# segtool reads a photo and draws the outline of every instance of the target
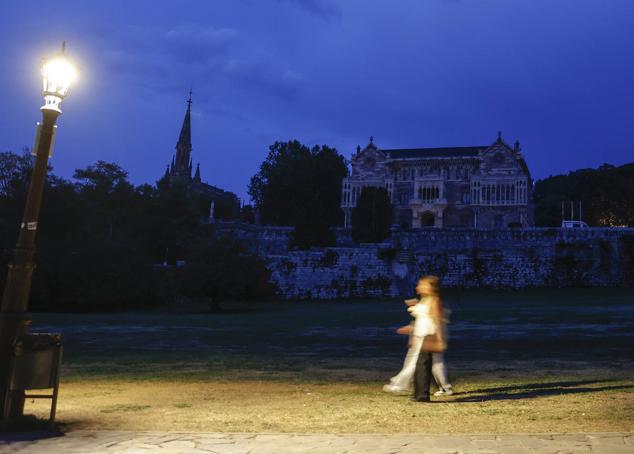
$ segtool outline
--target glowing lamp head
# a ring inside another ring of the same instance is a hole
[[[77,70],[66,58],[64,54],[65,46],[65,42],[62,46],[62,52],[52,58],[44,60],[41,70],[43,81],[43,92],[45,103],[41,108],[43,110],[53,110],[61,113],[60,105],[62,100],[66,95],[71,85],[77,78]]]

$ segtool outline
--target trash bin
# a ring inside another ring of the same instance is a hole
[[[3,421],[7,420],[11,406],[10,396],[17,391],[37,390],[53,388],[52,394],[24,394],[25,399],[47,398],[51,400],[51,409],[49,421],[52,425],[54,421],[59,383],[59,374],[62,357],[62,351],[61,334],[35,333],[16,337],[11,360],[9,380],[5,397],[5,407],[3,411]]]

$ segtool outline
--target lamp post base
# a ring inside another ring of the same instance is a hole
[[[0,376],[0,390],[4,391],[0,396],[0,417],[2,416],[4,407],[6,404],[5,398],[8,396],[10,408],[9,415],[12,418],[18,417],[23,414],[24,402],[24,391],[7,391],[11,360],[13,353],[13,341],[17,336],[28,334],[28,330],[31,323],[31,319],[27,313],[0,313],[0,368],[3,372]]]

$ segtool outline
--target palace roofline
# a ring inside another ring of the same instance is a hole
[[[401,149],[380,149],[380,151],[386,154],[389,158],[394,159],[421,158],[448,158],[471,157],[477,157],[481,151],[491,147],[489,146],[455,147],[419,148]]]

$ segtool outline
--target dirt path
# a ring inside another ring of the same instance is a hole
[[[38,439],[37,435],[23,438],[15,437],[3,442],[0,437],[0,450],[8,452],[32,453],[55,452],[151,453],[155,452],[248,454],[257,452],[261,454],[274,453],[349,454],[368,453],[415,454],[423,452],[430,454],[465,453],[497,454],[502,453],[527,453],[536,454],[560,452],[573,453],[595,453],[618,454],[631,453],[634,448],[634,435],[630,433],[559,434],[447,435],[341,434],[296,434],[262,433],[258,434],[242,433],[196,433],[108,431],[75,431],[60,437]]]

